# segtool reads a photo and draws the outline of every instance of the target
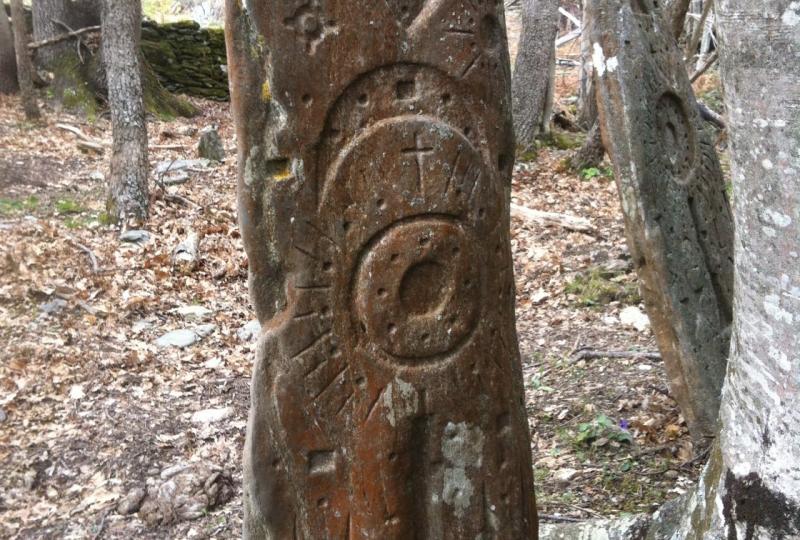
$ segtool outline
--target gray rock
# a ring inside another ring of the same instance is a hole
[[[260,334],[261,326],[258,320],[252,320],[247,323],[237,331],[237,335],[239,339],[246,342],[253,341],[257,340]]]
[[[182,159],[176,160],[166,160],[158,163],[155,169],[155,174],[162,175],[168,172],[178,171],[189,168],[206,168],[211,162],[207,159],[192,159],[190,160]]]
[[[195,412],[191,418],[192,423],[207,424],[221,421],[229,417],[234,413],[234,409],[231,407],[223,407],[225,408],[207,409]]]
[[[133,229],[122,232],[119,238],[122,242],[138,243],[142,244],[150,241],[150,233],[144,230]]]
[[[44,303],[39,306],[39,309],[43,312],[47,314],[52,314],[60,311],[67,306],[67,302],[60,298],[56,298],[48,302]]]
[[[155,342],[158,347],[173,347],[184,348],[192,345],[198,341],[199,339],[198,335],[192,330],[188,329],[178,329],[167,333],[158,338]]]
[[[205,324],[197,326],[194,330],[195,334],[201,339],[213,333],[216,329],[216,325],[208,323],[210,324]]]
[[[225,150],[221,139],[216,129],[210,127],[202,129],[198,147],[198,156],[214,161],[223,161],[225,157]]]
[[[129,515],[138,511],[146,494],[145,488],[137,487],[132,489],[122,498],[119,501],[116,508],[117,512],[122,515]]]
[[[0,423],[5,422],[7,418],[7,414],[1,407],[0,409]]]
[[[190,305],[186,306],[182,306],[174,309],[173,312],[178,314],[187,319],[202,319],[211,314],[212,310],[200,305]]]

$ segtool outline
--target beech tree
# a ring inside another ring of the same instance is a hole
[[[552,88],[555,65],[555,41],[558,30],[558,0],[522,0],[522,29],[512,82],[512,108],[515,133],[518,147],[527,148],[531,146],[536,135],[549,120],[549,112],[552,105]]]
[[[141,0],[103,0],[102,40],[103,54],[106,70],[113,137],[113,146],[111,162],[110,192],[107,206],[110,215],[119,220],[133,219],[140,221],[147,218],[149,206],[148,182],[147,135],[143,97],[139,48],[141,32]]]
[[[27,29],[25,23],[22,0],[11,0],[11,10],[12,16],[18,79],[24,111],[28,120],[35,120],[39,118],[40,114],[33,86],[32,77],[32,69],[30,57],[28,53],[28,38]]]
[[[15,93],[18,89],[17,75],[16,68],[16,61],[13,42],[13,36],[7,12],[4,5],[0,4],[0,94]]]

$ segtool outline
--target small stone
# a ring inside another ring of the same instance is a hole
[[[7,417],[7,413],[1,408],[0,409],[0,423],[2,423],[6,421]]]
[[[630,306],[622,310],[619,317],[620,320],[623,325],[634,327],[637,331],[642,332],[649,328],[650,324],[649,318],[638,307]]]
[[[124,515],[129,515],[138,511],[144,498],[146,493],[144,489],[139,487],[130,490],[118,503],[116,509],[119,514]]]
[[[145,319],[141,319],[134,322],[131,329],[134,334],[138,334],[143,332],[143,331],[147,330],[153,326],[152,322]]]
[[[190,319],[200,319],[204,318],[212,313],[212,310],[200,305],[190,305],[188,306],[183,306],[176,308],[172,311],[185,318]]]
[[[39,307],[41,311],[47,314],[52,314],[62,310],[67,306],[67,302],[60,298],[56,298],[48,302],[41,304]]]
[[[229,417],[234,413],[234,409],[231,407],[224,407],[226,408],[208,409],[195,412],[191,417],[191,421],[194,423],[205,424],[218,422]]]
[[[143,244],[150,240],[150,233],[144,230],[131,229],[121,233],[119,239],[124,242],[137,243]]]
[[[553,478],[557,483],[561,484],[565,484],[569,482],[578,474],[577,470],[570,468],[563,468],[558,470],[554,473]]]
[[[195,126],[186,126],[179,128],[177,131],[179,135],[184,136],[191,136],[189,137],[196,135],[198,130]]]
[[[206,324],[197,326],[194,330],[195,334],[201,339],[208,336],[216,330],[216,324]]]
[[[193,330],[185,329],[180,329],[171,331],[163,335],[156,340],[156,345],[160,347],[173,347],[184,348],[192,345],[198,341],[198,335]]]
[[[539,290],[535,291],[531,297],[531,302],[534,304],[538,304],[549,298],[550,294],[540,288]]]
[[[90,180],[97,182],[101,182],[105,180],[105,177],[103,173],[99,171],[93,171],[89,176]]]
[[[225,150],[221,139],[216,129],[212,127],[202,129],[198,147],[198,156],[214,161],[223,161],[225,157]]]
[[[674,479],[678,478],[679,474],[677,471],[673,470],[669,470],[665,471],[663,476],[668,479]]]
[[[252,320],[237,331],[237,335],[241,341],[247,342],[256,340],[260,333],[261,328],[260,324],[258,320]]]
[[[172,172],[182,170],[188,168],[206,168],[211,162],[207,159],[202,158],[200,159],[195,159],[187,160],[183,159],[173,160],[165,160],[156,164],[155,173],[158,175],[162,175],[168,172]]]

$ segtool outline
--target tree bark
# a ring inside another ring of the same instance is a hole
[[[104,0],[103,11],[102,45],[106,72],[112,125],[113,143],[111,162],[110,192],[108,204],[109,214],[121,221],[131,218],[140,221],[147,218],[149,205],[148,183],[147,134],[142,90],[139,46],[141,31],[141,0]]]
[[[668,24],[672,31],[677,42],[680,38],[683,32],[685,25],[686,16],[692,0],[671,0],[666,6],[663,11]]]
[[[17,77],[15,51],[13,39],[13,35],[7,12],[4,5],[0,1],[0,94],[8,94],[16,92],[19,89]]]
[[[33,37],[36,42],[52,38],[63,33],[67,30],[57,22],[67,23],[69,12],[66,0],[36,0],[32,3],[33,23]],[[47,69],[52,70],[63,54],[75,45],[70,41],[60,41],[43,48],[37,52],[37,62]]]
[[[514,125],[518,148],[525,150],[531,146],[542,125],[548,123],[550,119],[543,117],[549,108],[547,99],[552,99],[550,88],[555,64],[555,41],[558,30],[558,0],[523,0],[521,8],[522,31],[515,66],[512,85],[512,105]]]
[[[717,0],[717,11],[721,42],[721,70],[729,119],[736,227],[734,332],[729,369],[722,395],[720,449],[708,465],[683,520],[678,538],[796,538],[800,533],[800,466],[797,459],[800,446],[800,352],[800,215],[800,180],[796,172],[800,169],[800,116],[788,112],[800,108],[800,5],[790,0]]]
[[[591,10],[587,9],[589,2],[585,0],[582,16],[582,32],[580,40],[580,60],[581,64],[580,79],[579,96],[577,108],[578,124],[584,129],[590,130],[597,121],[597,105],[593,72],[591,34]]]
[[[581,171],[585,169],[598,166],[602,161],[605,153],[599,121],[595,121],[588,133],[584,143],[574,154],[570,159],[570,168],[575,171]]]
[[[11,8],[16,57],[17,63],[17,74],[24,111],[27,119],[32,120],[38,119],[40,115],[32,80],[32,66],[27,46],[28,38],[23,9],[22,0],[11,0]]]

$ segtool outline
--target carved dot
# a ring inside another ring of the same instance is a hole
[[[503,171],[507,168],[508,164],[508,156],[504,154],[499,154],[498,157],[498,170]]]
[[[447,279],[447,273],[444,267],[436,262],[424,261],[413,266],[406,271],[400,282],[400,300],[407,313],[419,315],[434,312],[446,300],[446,295],[443,294]]]
[[[379,288],[377,292],[378,296],[380,297],[384,297],[388,294],[387,293],[386,289],[382,288]]]
[[[308,94],[304,94],[301,99],[302,99],[302,102],[307,106],[311,104],[313,100],[311,96]]]
[[[471,132],[471,128],[469,126],[465,126],[463,130],[465,136],[469,136]]]
[[[360,95],[359,95],[357,99],[359,105],[363,106],[367,105],[369,100],[367,95],[368,94],[364,93]]]
[[[377,207],[380,209],[385,209],[386,207],[386,202],[383,198],[379,198],[376,202]]]
[[[430,340],[430,334],[426,333],[422,334],[421,338],[423,342],[426,342]]]
[[[358,386],[362,388],[364,388],[366,385],[366,379],[363,377],[359,376],[355,381]]]
[[[450,103],[451,99],[451,95],[448,93],[444,93],[441,98],[444,105],[445,104],[446,105]]]
[[[395,452],[391,452],[388,457],[389,461],[393,462],[397,460],[398,457],[396,453]]]
[[[337,348],[339,347],[331,347],[329,351],[329,354],[333,357],[338,357],[340,354],[340,350]]]
[[[329,315],[330,313],[330,307],[328,306],[323,306],[320,311],[320,314],[324,317]]]
[[[396,253],[392,253],[394,254],[391,254],[390,259],[391,262],[396,262],[399,257],[400,256]]]
[[[276,458],[277,459],[273,459],[271,465],[274,468],[278,468],[278,467],[280,464],[280,460]]]
[[[387,326],[387,331],[390,335],[394,335],[396,333],[397,329],[396,325],[393,323],[389,323]]]
[[[479,218],[483,218],[485,215],[485,210],[484,208],[480,208],[478,212],[478,216]]]
[[[328,505],[328,500],[325,498],[323,497],[319,499],[318,498],[317,505],[320,508],[326,508]]]
[[[360,323],[360,328],[363,333],[366,333],[367,329],[366,324],[363,322]]]
[[[425,246],[429,244],[430,242],[430,238],[428,237],[422,237],[421,239],[420,237],[419,243],[421,246]]]
[[[460,248],[457,246],[456,246],[452,248],[452,251],[453,255],[458,255],[460,252]]]
[[[322,265],[324,271],[329,271],[331,270],[333,266],[332,262],[328,261],[327,261],[323,263],[323,267]]]
[[[471,285],[471,280],[468,279],[464,281],[465,288],[466,287],[470,287]]]
[[[343,230],[346,232],[350,229],[351,225],[352,224],[348,221],[344,221],[343,224]]]

